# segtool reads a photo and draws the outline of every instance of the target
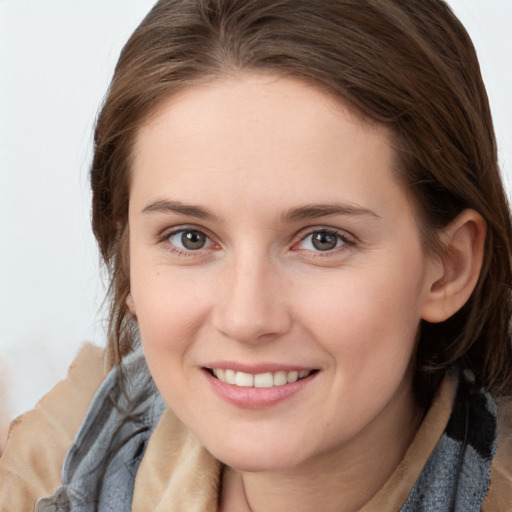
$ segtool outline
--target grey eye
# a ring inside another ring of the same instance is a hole
[[[200,250],[209,246],[211,242],[206,234],[198,230],[190,230],[180,230],[170,235],[168,239],[170,243],[180,249],[190,251]]]
[[[203,233],[195,231],[189,231],[183,233],[181,237],[181,241],[184,247],[190,250],[195,250],[203,248],[206,242],[207,238]]]
[[[338,243],[338,238],[335,234],[326,232],[317,232],[312,235],[312,245],[318,250],[322,251],[334,249]]]
[[[301,244],[301,248],[304,249],[316,251],[328,251],[339,247],[345,243],[341,236],[334,232],[322,230],[311,233],[302,240]]]

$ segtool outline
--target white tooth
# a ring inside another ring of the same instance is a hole
[[[250,374],[238,371],[240,372],[236,372],[235,379],[235,383],[237,386],[244,387],[252,387],[254,384],[254,375]]]
[[[299,379],[301,379],[308,376],[310,372],[308,371],[310,370],[303,370],[299,371]]]
[[[290,383],[296,382],[298,379],[298,371],[291,371],[287,373],[287,382]]]
[[[279,371],[274,373],[273,378],[273,385],[275,386],[279,386],[283,385],[287,383],[287,376],[286,372],[282,371]]]
[[[254,387],[261,388],[268,388],[273,386],[273,377],[272,373],[263,373],[261,374],[256,374],[254,377]]]
[[[226,383],[234,385],[235,383],[235,371],[233,370],[226,369],[225,372],[225,380],[224,380]]]
[[[214,376],[218,377],[218,370],[216,369],[212,369],[212,374],[213,372]]]
[[[223,382],[225,382],[225,370],[223,369],[216,369],[215,371],[214,369],[214,374],[215,374],[217,378]]]

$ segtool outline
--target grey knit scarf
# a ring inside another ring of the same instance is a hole
[[[126,358],[121,369],[114,368],[105,379],[93,399],[82,424],[64,462],[62,484],[52,496],[37,500],[35,512],[130,512],[135,476],[150,436],[166,407],[151,378],[140,349]],[[497,435],[496,406],[490,395],[477,387],[470,372],[462,372],[451,416],[445,431],[436,446],[400,512],[479,512],[490,485],[490,469],[496,448]]]

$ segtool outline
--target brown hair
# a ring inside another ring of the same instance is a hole
[[[350,102],[362,115],[391,127],[397,135],[397,148],[401,163],[400,176],[415,200],[426,253],[440,248],[435,231],[449,223],[462,209],[473,208],[483,216],[488,228],[482,272],[476,288],[467,304],[450,319],[439,324],[422,323],[416,359],[415,386],[418,398],[425,404],[448,366],[459,359],[472,368],[479,382],[497,394],[512,393],[512,350],[510,337],[512,265],[512,231],[509,209],[498,170],[496,146],[487,96],[473,45],[465,29],[442,0],[161,0],[155,5],[123,49],[95,131],[95,151],[91,172],[93,196],[93,229],[111,276],[110,292],[111,304],[109,345],[118,363],[131,346],[135,331],[125,303],[129,290],[127,242],[129,236],[127,223],[131,150],[138,128],[162,100],[190,83],[243,70],[267,70],[312,81]]]

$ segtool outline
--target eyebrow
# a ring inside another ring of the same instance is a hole
[[[219,220],[219,218],[204,207],[193,205],[185,204],[179,201],[158,200],[148,205],[142,210],[142,213],[164,213],[171,212],[194,217],[205,220]]]
[[[378,214],[372,210],[358,205],[339,203],[331,204],[310,204],[290,209],[281,215],[280,219],[283,224],[327,216],[336,215],[354,216],[359,215],[369,215],[377,218],[381,218]],[[144,213],[165,213],[170,212],[195,217],[202,220],[219,221],[220,218],[205,208],[201,206],[186,204],[179,201],[159,200],[146,206],[142,211]]]
[[[368,215],[377,218],[381,218],[378,214],[372,210],[358,205],[339,203],[332,204],[312,204],[290,209],[281,216],[281,220],[283,223],[294,222],[327,216],[336,215],[354,216],[363,215]]]

